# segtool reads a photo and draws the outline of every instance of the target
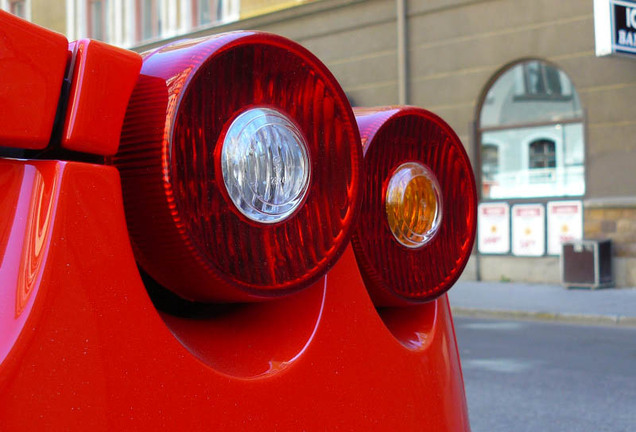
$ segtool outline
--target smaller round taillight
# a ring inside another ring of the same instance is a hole
[[[255,32],[236,32],[170,44],[145,55],[139,80],[132,95],[122,131],[120,151],[113,160],[120,171],[128,227],[138,263],[154,281],[183,298],[197,302],[241,302],[280,297],[315,283],[337,260],[349,242],[361,203],[362,150],[354,115],[341,87],[323,64],[303,47],[279,36]]]
[[[439,117],[425,110],[412,107],[384,108],[355,110],[362,139],[367,180],[360,219],[352,240],[355,253],[367,288],[376,306],[390,306],[420,303],[432,300],[446,292],[459,277],[469,258],[476,232],[476,189],[470,161],[460,140],[451,128]]]

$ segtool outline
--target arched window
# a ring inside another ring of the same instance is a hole
[[[529,145],[528,159],[529,179],[530,184],[553,184],[557,179],[556,170],[557,163],[556,158],[556,144],[554,140],[546,139],[538,139],[533,141]]]
[[[540,60],[527,60],[515,64],[503,70],[486,90],[480,109],[478,125],[478,138],[480,143],[482,199],[494,199],[580,196],[585,194],[583,113],[578,95],[567,75],[556,66]]]

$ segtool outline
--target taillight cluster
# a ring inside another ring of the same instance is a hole
[[[428,301],[446,292],[459,277],[469,258],[474,240],[476,227],[476,188],[469,159],[458,137],[443,120],[426,110],[411,107],[362,109],[356,111],[364,152],[366,179],[362,213],[352,240],[357,259],[370,294],[377,306],[403,305]]]
[[[146,55],[140,77],[130,103],[122,134],[121,151],[114,160],[121,173],[129,228],[140,265],[159,283],[187,299],[199,301],[247,301],[283,295],[300,289],[321,277],[339,257],[348,243],[359,210],[361,194],[362,152],[353,113],[343,92],[327,68],[309,52],[293,42],[271,34],[240,32],[172,44]]]
[[[444,293],[456,280],[468,260],[475,234],[476,194],[471,168],[463,146],[450,127],[432,113],[416,108],[394,108],[357,111],[357,121],[341,88],[325,66],[301,46],[270,33],[239,32],[175,43],[146,54],[139,80],[132,95],[121,136],[121,148],[114,161],[121,173],[128,224],[139,265],[157,282],[185,299],[201,302],[243,302],[282,296],[307,286],[329,271],[352,237],[358,264],[376,306],[411,304],[430,300]]]

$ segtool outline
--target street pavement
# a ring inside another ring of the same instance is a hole
[[[503,318],[510,319],[529,319],[551,321],[578,322],[588,324],[598,324],[636,326],[636,288],[574,289],[556,285],[532,284],[508,282],[489,282],[459,281],[448,293],[453,313],[458,316]]]
[[[636,327],[597,325],[572,325],[568,323],[474,318],[456,316],[454,321],[461,358],[472,432],[605,432],[636,432],[636,383],[635,352]]]

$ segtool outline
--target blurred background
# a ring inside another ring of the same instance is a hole
[[[92,38],[141,52],[176,39],[241,29],[256,29],[277,33],[302,43],[328,65],[355,106],[410,104],[427,108],[444,118],[456,130],[473,162],[480,195],[478,244],[463,278],[468,280],[558,283],[562,280],[561,263],[562,243],[584,239],[611,239],[612,248],[607,253],[614,286],[636,287],[636,151],[636,121],[633,108],[636,92],[636,39],[636,19],[631,2],[608,0],[497,0],[25,0],[0,0],[1,7],[30,21],[65,34],[69,40]]]
[[[142,53],[172,41],[241,29],[274,32],[299,42],[319,57],[332,71],[355,106],[413,104],[434,111],[455,129],[472,161],[478,186],[479,199],[477,244],[461,281],[450,291],[473,431],[636,431],[636,346],[636,289],[598,290],[565,290],[561,285],[595,288],[603,286],[636,287],[636,115],[636,1],[619,0],[245,0],[0,0],[0,8],[65,35],[69,40],[92,38]]]

